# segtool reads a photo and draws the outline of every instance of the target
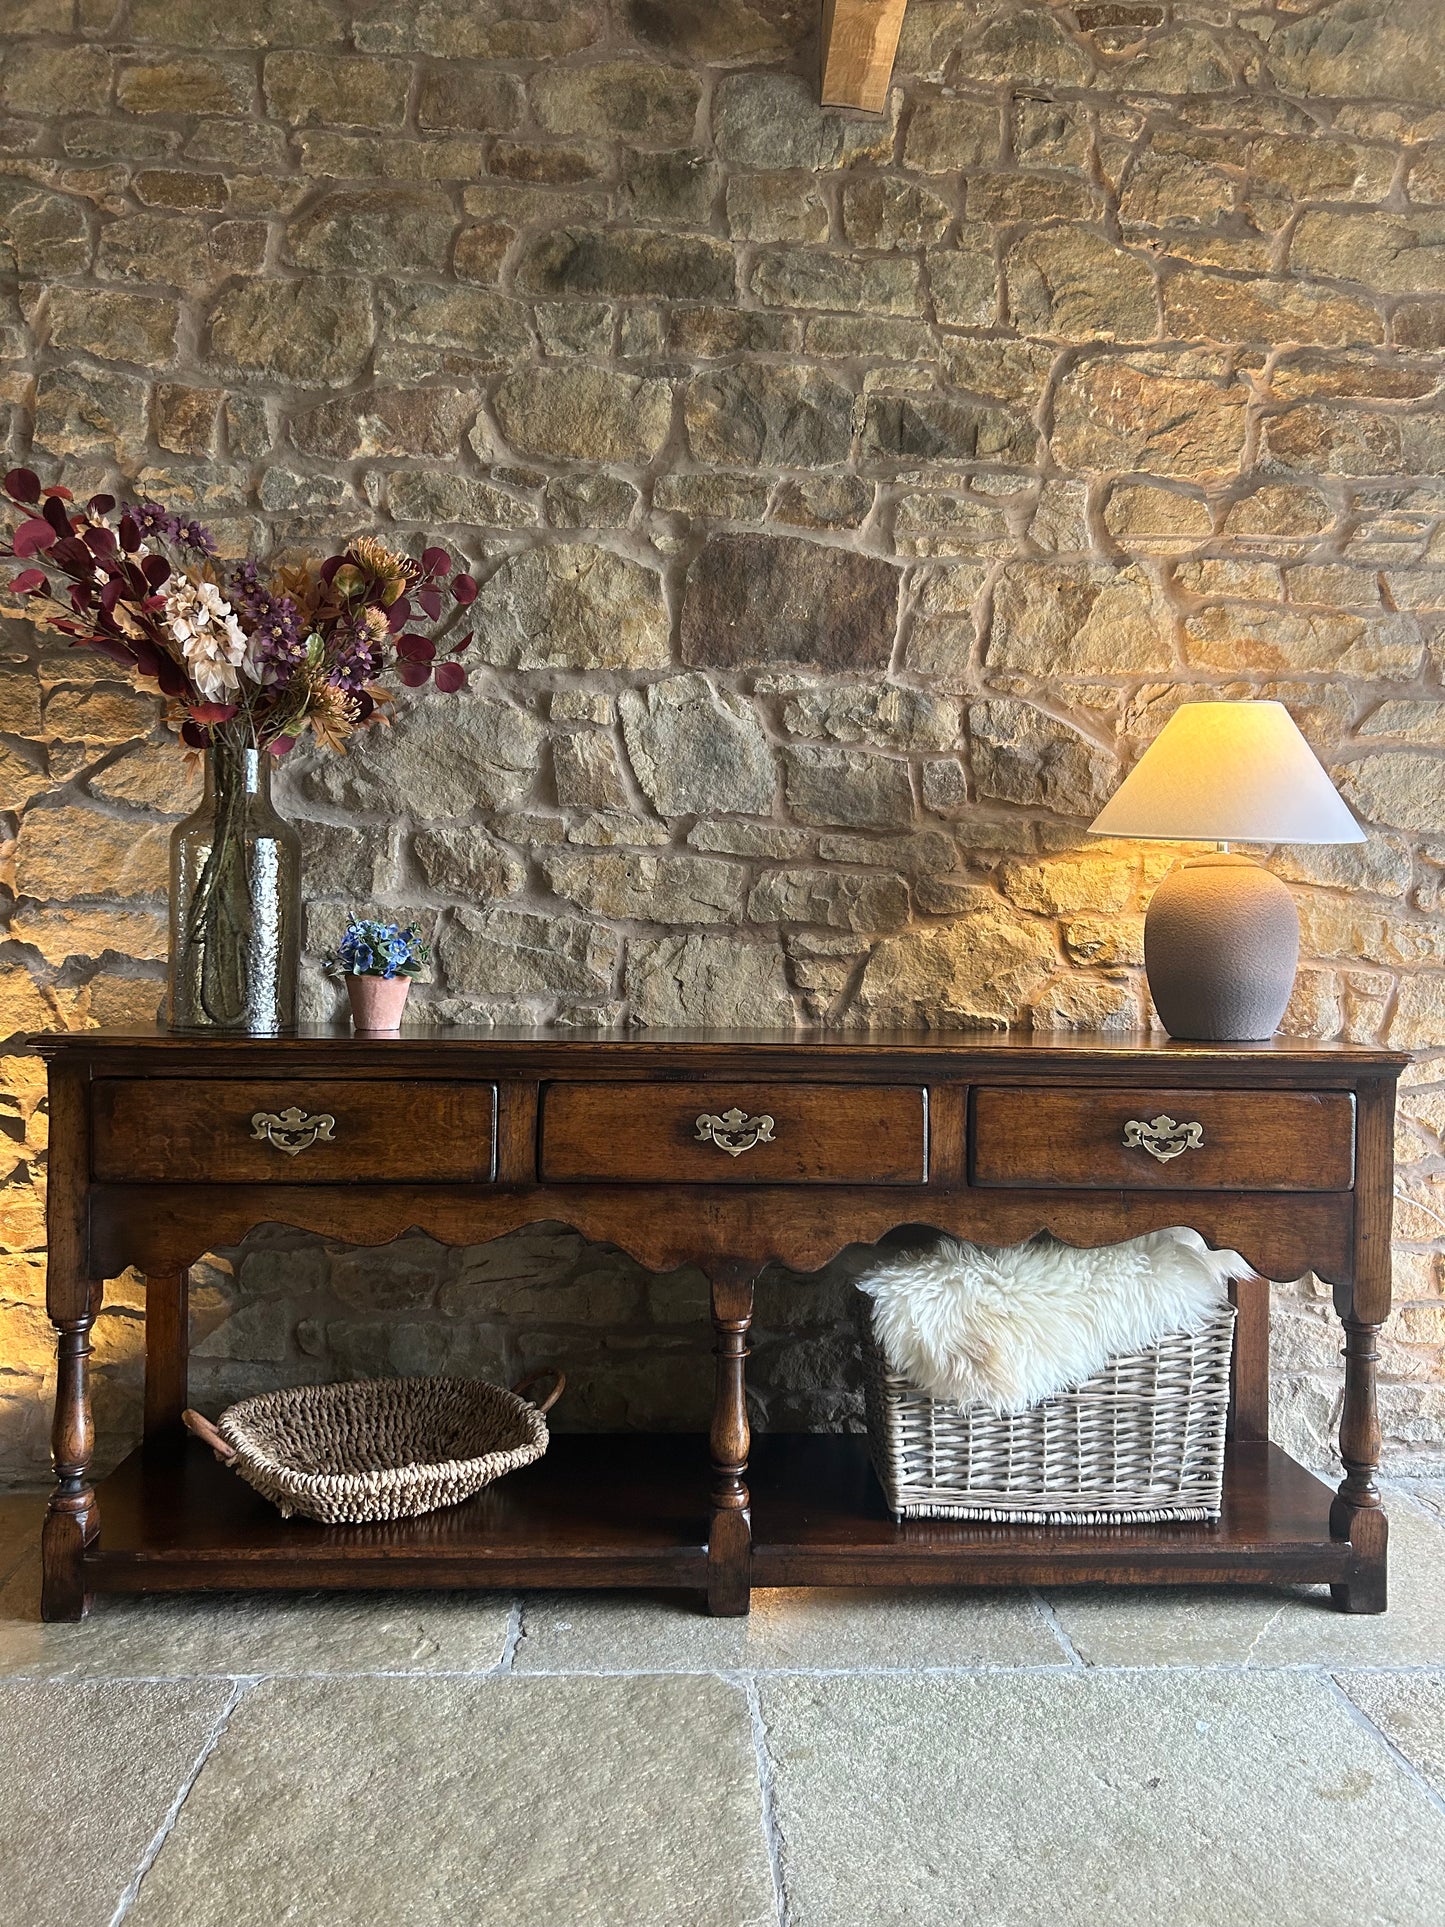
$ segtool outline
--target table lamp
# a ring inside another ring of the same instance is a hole
[[[1149,905],[1145,923],[1145,964],[1154,1005],[1168,1034],[1182,1040],[1225,1041],[1263,1040],[1273,1036],[1291,995],[1298,961],[1299,921],[1292,897],[1283,883],[1248,858],[1228,851],[1229,843],[1355,843],[1366,835],[1338,794],[1286,709],[1276,701],[1191,703],[1179,708],[1092,824],[1090,833],[1135,839],[1216,842],[1220,850],[1188,860],[1162,880]]]

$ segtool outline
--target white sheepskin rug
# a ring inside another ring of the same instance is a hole
[[[1113,1358],[1143,1350],[1170,1333],[1199,1329],[1226,1294],[1227,1281],[1251,1275],[1251,1267],[1235,1252],[1211,1250],[1193,1230],[1176,1227],[1099,1249],[1078,1249],[1042,1236],[1025,1245],[994,1249],[950,1240],[882,1262],[857,1282],[874,1299],[874,1330],[891,1368],[937,1399],[982,1405],[999,1415],[1016,1414],[1091,1377]]]

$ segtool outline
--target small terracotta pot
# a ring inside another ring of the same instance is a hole
[[[354,1030],[359,1034],[390,1034],[398,1031],[411,984],[410,977],[400,976],[388,979],[376,976],[351,974],[346,977]]]

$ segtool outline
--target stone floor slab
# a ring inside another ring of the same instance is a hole
[[[233,1593],[181,1596],[97,1596],[88,1619],[77,1624],[45,1624],[39,1620],[39,1568],[31,1558],[0,1589],[0,1678],[74,1678],[377,1672],[388,1673],[485,1672],[499,1663],[505,1649],[511,1612],[510,1596],[491,1593]]]
[[[757,1590],[747,1618],[709,1618],[694,1598],[664,1594],[539,1594],[526,1597],[514,1665],[518,1672],[581,1672],[862,1669],[1067,1664],[1066,1658],[1042,1611],[1026,1594],[920,1590],[916,1592],[839,1588]]]
[[[1087,1665],[1099,1666],[1175,1666],[1226,1663],[1346,1666],[1445,1666],[1445,1525],[1405,1494],[1391,1494],[1389,1608],[1385,1615],[1347,1615],[1335,1609],[1326,1588],[1061,1589],[1049,1594],[1058,1622]]]
[[[340,1921],[423,1927],[772,1927],[775,1918],[748,1704],[742,1690],[718,1679],[291,1680],[261,1684],[241,1702],[142,1887],[126,1927],[333,1927]]]
[[[4,1682],[0,1684],[0,1927],[107,1927],[176,1797],[187,1782],[231,1694],[226,1682],[51,1684]]]
[[[1445,1674],[1341,1674],[1339,1683],[1351,1699],[1417,1769],[1445,1797]]]
[[[1326,1680],[1292,1673],[1099,1674],[1077,1671],[960,1677],[772,1678],[760,1684],[791,1927],[957,1927],[958,1922],[987,1922],[989,1927],[1159,1927],[1358,1927],[1362,1920],[1402,1927],[1437,1927],[1445,1874],[1445,1812],[1354,1717]]]

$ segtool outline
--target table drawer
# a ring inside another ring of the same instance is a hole
[[[490,1083],[296,1078],[284,1080],[100,1080],[93,1087],[93,1173],[98,1181],[150,1181],[184,1183],[306,1183],[488,1181],[494,1176],[496,1092]]]
[[[978,1185],[1189,1190],[1346,1190],[1354,1183],[1354,1098],[1348,1093],[1101,1089],[1077,1090],[978,1087],[973,1094],[972,1179]]]
[[[800,1084],[781,1079],[768,1083],[554,1083],[543,1091],[540,1167],[543,1180],[697,1184],[922,1183],[927,1175],[927,1098],[922,1088]]]

